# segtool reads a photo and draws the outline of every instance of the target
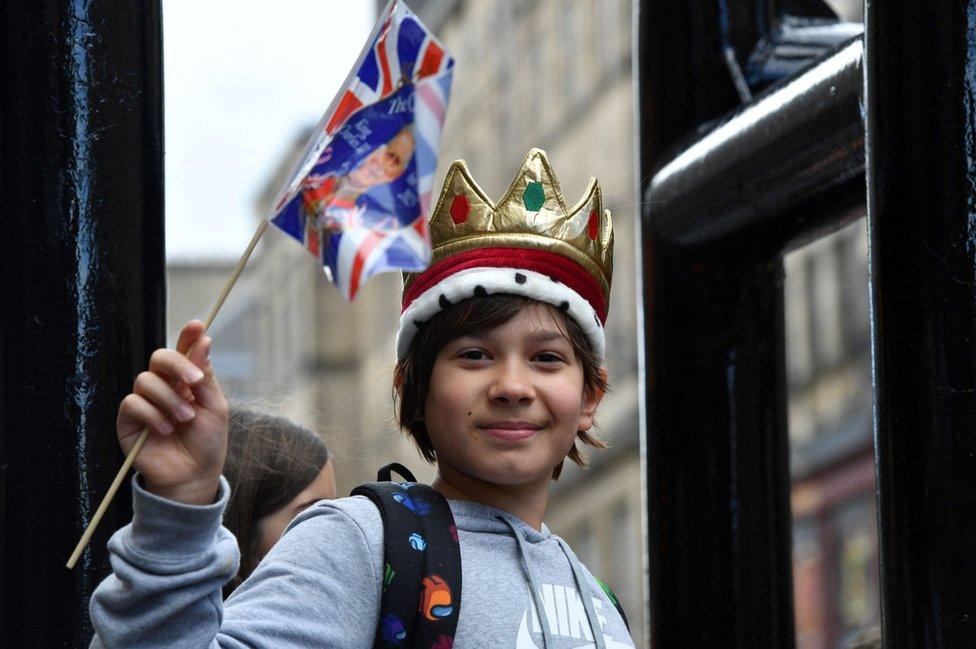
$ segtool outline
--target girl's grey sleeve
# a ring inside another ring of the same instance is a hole
[[[224,604],[220,587],[238,571],[239,553],[235,537],[219,523],[230,492],[224,478],[215,504],[198,508],[152,496],[133,481],[133,521],[114,534],[109,543],[113,573],[96,588],[89,607],[96,634],[91,647],[157,648],[162,647],[344,647],[368,649],[373,644],[381,594],[382,524],[377,509],[364,498],[316,504],[294,520],[283,537],[253,573]]]

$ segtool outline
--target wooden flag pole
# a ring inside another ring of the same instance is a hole
[[[144,428],[129,452],[124,462],[88,525],[74,549],[66,564],[67,569],[73,569],[121,484],[148,438],[150,432],[148,428]],[[242,255],[205,321],[204,332],[209,328],[234,285],[242,271],[255,247],[269,224],[268,219],[263,219],[258,226],[250,242]]]

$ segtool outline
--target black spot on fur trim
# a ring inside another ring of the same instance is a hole
[[[568,311],[569,307],[569,302],[567,301],[563,301],[558,306],[559,310],[564,312]]]
[[[422,329],[427,323],[424,321],[419,320],[415,320],[413,323],[418,330]]]
[[[554,282],[556,283],[560,283],[560,282],[557,278],[553,276],[549,276],[549,279]]]
[[[474,295],[479,297],[483,297],[488,295],[487,291],[482,285],[477,285],[474,289]]]
[[[442,309],[446,309],[453,304],[448,300],[444,294],[440,294],[439,299],[439,304]]]
[[[602,327],[602,324],[599,318],[595,313],[594,315],[594,319],[598,327]]]
[[[519,272],[515,273],[515,279],[516,283],[521,285],[526,283],[527,279],[525,275]]]

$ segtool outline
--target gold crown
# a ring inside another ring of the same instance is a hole
[[[602,194],[596,178],[591,178],[581,199],[572,208],[567,208],[560,186],[544,151],[534,148],[529,151],[508,190],[496,205],[474,180],[464,160],[457,160],[451,165],[438,201],[429,222],[433,245],[431,265],[458,253],[478,248],[495,247],[537,249],[556,253],[575,261],[594,278],[601,289],[604,299],[608,303],[612,278],[613,232],[610,212],[602,210]],[[409,274],[404,278],[406,290],[418,274]]]

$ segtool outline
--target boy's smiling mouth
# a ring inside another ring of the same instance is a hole
[[[506,421],[502,420],[483,423],[476,426],[481,430],[492,437],[506,441],[518,441],[526,439],[530,437],[543,428],[542,425],[524,421]]]

